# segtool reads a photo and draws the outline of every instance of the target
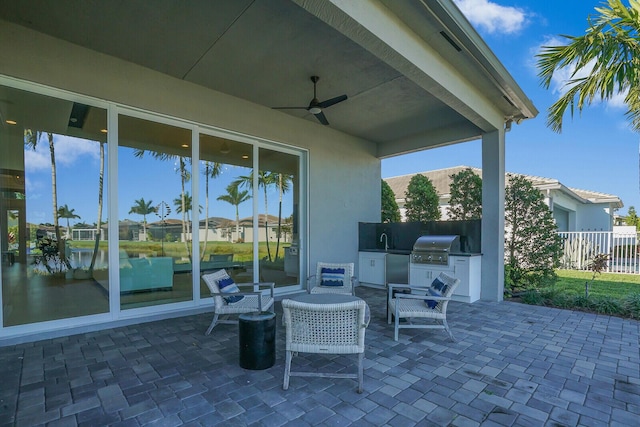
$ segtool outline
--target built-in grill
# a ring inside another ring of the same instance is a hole
[[[450,253],[460,253],[460,239],[458,235],[426,235],[418,238],[414,244],[411,256],[411,263],[421,264],[448,265]]]

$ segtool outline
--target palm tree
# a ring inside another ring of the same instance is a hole
[[[234,206],[235,206],[236,220],[236,235],[239,239],[239,205],[244,202],[251,198],[247,190],[239,191],[238,185],[231,183],[226,187],[227,194],[222,195],[217,198],[217,200],[224,201]]]
[[[272,261],[269,242],[268,223],[268,201],[267,197],[268,187],[277,183],[277,174],[272,172],[259,171],[258,180],[258,186],[263,188],[264,192],[265,212],[264,216],[266,245],[267,248],[268,260]],[[239,176],[232,184],[239,186],[244,186],[253,190],[253,170],[248,176]]]
[[[57,208],[58,210],[57,201],[57,175],[55,159],[55,149],[54,145],[53,134],[47,131],[47,137],[50,151],[52,183],[52,198],[53,214],[54,228],[56,236],[58,248],[58,252],[61,260],[65,260],[64,246],[61,241],[61,237],[59,227],[58,217]],[[25,145],[29,146],[35,151],[42,134],[42,132],[38,131],[34,132],[30,129],[25,129],[24,133]]]
[[[631,120],[634,131],[640,130],[640,39],[640,0],[629,0],[630,7],[626,7],[621,0],[607,0],[607,5],[595,8],[599,15],[593,20],[588,20],[589,26],[584,35],[576,37],[565,35],[568,44],[560,46],[544,46],[538,57],[539,76],[545,88],[549,88],[555,72],[565,68],[572,69],[571,78],[566,84],[567,92],[548,109],[547,125],[556,132],[561,132],[564,113],[568,107],[573,117],[574,106],[580,111],[595,100],[608,100],[620,93],[626,93],[624,101],[628,108],[626,115]],[[586,70],[587,76],[581,77]]]
[[[99,186],[98,193],[98,211],[96,227],[97,232],[95,238],[94,251],[92,255],[92,259],[90,264],[89,271],[93,271],[99,248],[99,244],[101,236],[101,231],[102,221],[101,221],[103,205],[103,193],[104,171],[104,142],[99,140],[100,156]]]
[[[183,235],[187,236],[187,225],[184,220],[185,204],[184,196],[185,194],[185,186],[188,181],[190,181],[191,175],[190,171],[187,168],[187,162],[190,162],[190,158],[177,155],[149,150],[150,153],[154,159],[163,161],[178,160],[179,166],[176,171],[179,173],[181,180],[181,203],[183,215],[182,228]],[[190,260],[191,260],[191,247],[189,244],[188,239],[184,238],[185,248]],[[145,150],[135,149],[134,154],[135,157],[141,158],[145,155]]]
[[[57,214],[58,218],[66,218],[67,222],[67,238],[71,239],[71,231],[69,221],[69,219],[80,218],[80,216],[74,213],[75,209],[69,209],[69,208],[66,204],[64,205],[59,207],[57,211]]]
[[[218,177],[222,171],[222,164],[217,162],[213,162],[205,161],[205,167],[204,171],[205,181],[205,200],[206,198],[205,207],[205,236],[204,243],[202,247],[201,256],[201,260],[204,260],[204,258],[206,251],[208,239],[209,221],[209,179]]]
[[[283,194],[289,191],[293,176],[288,174],[277,173],[277,182],[279,194],[279,201],[278,224],[277,240],[276,251],[276,261],[278,260],[281,235],[282,225],[282,204]]]
[[[146,215],[148,215],[157,212],[157,207],[154,207],[151,199],[147,202],[142,198],[135,201],[128,214],[137,214],[143,216],[143,229],[145,233],[145,239],[146,237],[146,224],[147,226]]]
[[[190,192],[186,192],[173,200],[174,204],[176,207],[176,213],[183,213],[183,223],[190,224],[190,219],[189,212],[192,211],[193,202],[192,198],[189,193]],[[186,232],[188,233],[190,232],[190,228],[187,226]],[[203,207],[199,206],[199,212],[202,212],[202,208]],[[185,237],[186,240],[186,234]]]

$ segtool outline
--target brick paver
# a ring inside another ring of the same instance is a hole
[[[385,291],[360,287],[357,292],[370,306],[372,319],[367,331],[364,393],[358,394],[354,380],[293,377],[288,391],[282,390],[284,359],[284,330],[278,321],[276,365],[260,372],[239,368],[237,326],[218,325],[209,337],[203,334],[211,320],[209,314],[160,321],[0,348],[0,426],[63,425],[124,425],[131,426],[230,425],[280,426],[284,425],[495,426],[592,425],[636,425],[640,416],[639,321],[505,302],[450,303],[449,320],[458,342],[450,342],[443,331],[403,329],[398,342],[393,341],[393,328],[386,324]],[[355,368],[353,356],[300,355],[293,362],[297,367],[332,369]]]

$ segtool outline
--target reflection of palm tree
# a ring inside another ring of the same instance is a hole
[[[187,167],[187,162],[189,162],[190,158],[172,154],[154,151],[150,150],[149,152],[154,159],[165,161],[178,159],[179,167],[177,171],[180,175],[181,181],[181,190],[182,200],[181,204],[183,213],[185,210],[184,200],[185,190],[185,184],[191,179],[191,174]],[[145,150],[135,149],[134,152],[134,157],[141,158],[145,155]],[[186,238],[184,240],[186,251],[191,260],[191,248]],[[182,225],[183,236],[184,234],[186,237],[187,230],[187,225],[183,218]]]
[[[264,217],[265,225],[265,234],[268,259],[270,262],[272,259],[269,242],[268,223],[268,202],[267,197],[268,187],[277,183],[277,174],[275,173],[263,171],[259,171],[258,180],[258,186],[263,188],[264,192],[265,213]],[[233,184],[247,187],[253,189],[253,170],[251,173],[247,176],[241,176],[233,182]]]
[[[277,173],[277,182],[279,194],[279,201],[278,224],[277,241],[275,258],[278,260],[281,235],[282,225],[282,206],[283,194],[290,190],[290,184],[293,178],[292,175]]]
[[[226,187],[227,194],[219,196],[216,200],[224,201],[235,206],[236,216],[236,235],[239,240],[239,204],[240,204],[250,199],[251,197],[246,190],[240,192],[237,184],[231,183]]]
[[[53,138],[53,134],[47,131],[47,136],[49,145],[51,162],[52,186],[52,198],[53,214],[54,228],[58,246],[59,256],[63,261],[65,258],[64,249],[60,243],[61,239],[57,211],[58,208],[57,203],[57,190],[56,175],[57,177],[55,158],[55,151]],[[24,134],[25,144],[30,147],[35,151],[36,149],[42,133],[38,131],[34,133],[31,129],[25,129]]]
[[[190,192],[186,192],[173,200],[174,204],[176,207],[176,213],[183,213],[183,223],[188,225],[191,222],[189,213],[192,211],[193,206],[193,202],[192,198],[189,193]],[[190,230],[188,226],[187,227],[186,231],[188,234]],[[199,212],[202,212],[202,207],[200,205]],[[185,233],[185,240],[187,236]]]
[[[69,219],[80,218],[80,216],[74,213],[75,209],[69,209],[69,208],[66,204],[64,205],[59,207],[57,211],[57,217],[60,218],[66,218],[67,222],[67,238],[71,239],[71,231],[69,221]]]
[[[209,221],[209,179],[218,177],[221,173],[222,169],[222,165],[219,163],[206,161],[204,173],[205,177],[205,196],[206,200],[205,205],[205,237],[204,242],[201,253],[201,260],[204,260],[204,258],[206,251],[208,239]]]
[[[97,233],[96,231],[94,250],[89,270],[93,271],[99,248],[99,244],[101,236],[101,231],[102,221],[101,221],[103,205],[103,192],[104,170],[104,142],[100,141],[99,143],[100,153],[100,163],[99,180],[98,203],[98,213],[96,227]]]
[[[143,216],[143,228],[145,235],[146,240],[146,227],[147,223],[146,219],[146,215],[154,213],[157,211],[157,207],[152,206],[152,199],[147,202],[142,198],[135,201],[128,214],[137,214]]]

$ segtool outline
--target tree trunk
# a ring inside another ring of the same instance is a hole
[[[66,264],[66,255],[64,250],[64,246],[61,241],[61,236],[59,227],[59,223],[57,211],[57,186],[56,175],[57,177],[55,158],[55,151],[53,137],[53,133],[47,133],[51,160],[52,182],[52,200],[54,228],[58,247],[58,252],[60,260]]]
[[[99,183],[98,206],[97,227],[97,231],[95,239],[94,250],[92,257],[91,263],[89,269],[90,272],[93,272],[97,255],[99,249],[99,245],[101,234],[101,218],[103,206],[103,191],[104,169],[104,143],[100,141],[100,164]]]

